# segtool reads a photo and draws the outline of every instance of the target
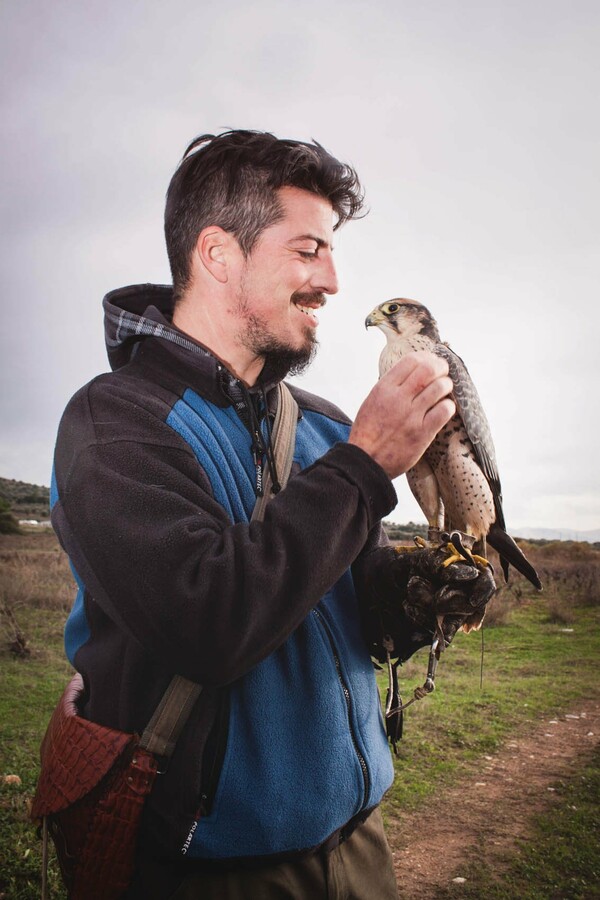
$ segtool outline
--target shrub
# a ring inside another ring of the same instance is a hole
[[[0,497],[0,534],[19,534],[20,531],[18,522],[11,511],[10,504],[2,497]]]

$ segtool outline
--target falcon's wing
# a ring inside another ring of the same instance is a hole
[[[473,446],[476,458],[490,485],[492,491],[496,513],[496,522],[503,530],[505,526],[502,505],[502,494],[494,447],[489,424],[476,388],[462,359],[445,344],[440,342],[435,345],[434,352],[448,362],[449,373],[454,385],[454,398],[468,436]]]

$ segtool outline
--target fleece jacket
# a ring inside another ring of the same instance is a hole
[[[335,406],[290,385],[300,409],[292,474],[286,489],[270,500],[263,522],[249,522],[255,500],[256,471],[250,431],[230,399],[233,376],[208,350],[170,325],[171,290],[167,287],[144,285],[114,291],[105,298],[106,341],[113,371],[96,378],[73,396],[59,426],[52,486],[52,522],[75,573],[79,592],[65,629],[66,651],[85,683],[84,716],[123,731],[142,731],[174,673],[199,682],[204,688],[166,772],[160,776],[147,806],[141,839],[165,856],[218,860],[286,855],[316,847],[350,820],[379,803],[393,776],[370,654],[363,636],[356,582],[361,563],[381,541],[380,521],[396,504],[394,488],[382,469],[358,447],[345,443],[351,423]],[[276,381],[265,370],[254,390],[264,436]]]

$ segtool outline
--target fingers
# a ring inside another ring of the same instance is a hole
[[[423,409],[423,427],[427,434],[431,434],[433,439],[452,417],[456,411],[456,406],[449,396],[453,388],[452,380],[448,377],[437,379],[422,392],[417,399]]]
[[[476,567],[462,562],[454,563],[446,567],[440,567],[436,574],[440,581],[446,584],[475,581],[478,577],[480,572]]]
[[[450,420],[456,412],[456,406],[452,400],[446,398],[437,403],[425,413],[423,423],[427,433],[432,433],[432,440],[439,432]]]
[[[496,592],[497,588],[496,584],[490,569],[487,568],[483,570],[479,570],[479,576],[475,584],[470,596],[472,607],[477,608],[485,606],[492,598]]]
[[[418,351],[405,356],[389,370],[387,374],[381,379],[380,383],[389,382],[390,385],[403,388],[411,397],[416,398],[439,379],[448,377],[448,365],[446,361],[427,351]],[[446,394],[452,390],[452,382],[446,385]]]
[[[392,479],[406,471],[416,463],[438,432],[453,415],[455,408],[450,396],[453,387],[446,362],[428,351],[420,351],[408,355],[398,362],[375,386],[359,410],[348,441],[357,444],[374,458]]]
[[[445,554],[437,548],[402,554],[399,559],[407,562],[402,567],[402,574],[406,579],[406,564],[413,573],[408,579],[403,590],[399,589],[404,596],[401,602],[405,614],[413,623],[434,633],[440,617],[443,617],[442,628],[446,645],[450,643],[458,630],[464,626],[466,631],[480,626],[487,605],[496,591],[496,586],[490,569],[483,569],[462,562],[443,567]]]
[[[433,438],[455,413],[456,407],[450,396],[453,390],[453,384],[448,374],[448,365],[446,361],[426,351],[418,351],[403,358],[389,373],[409,392],[416,409],[422,414],[424,428]]]

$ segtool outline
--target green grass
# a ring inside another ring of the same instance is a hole
[[[442,656],[437,671],[435,692],[405,710],[404,736],[398,745],[399,755],[395,759],[397,776],[384,804],[384,814],[391,815],[414,809],[440,786],[450,785],[482,755],[492,753],[508,738],[545,716],[554,715],[577,699],[596,692],[600,648],[599,609],[574,608],[573,632],[569,634],[547,620],[546,601],[540,598],[513,612],[508,625],[486,629],[483,682],[480,688],[481,639],[477,634],[459,635]],[[423,683],[427,665],[427,650],[423,649],[399,671],[403,701],[410,699],[414,687]],[[387,679],[380,673],[379,680],[384,694]]]
[[[28,818],[29,807],[38,777],[39,747],[49,717],[72,672],[62,652],[62,630],[65,613],[46,609],[19,609],[18,618],[19,626],[27,636],[32,653],[28,658],[17,658],[5,650],[0,651],[0,835],[0,897],[9,900],[32,900],[40,897],[41,849],[35,828]],[[60,886],[57,868],[53,862],[50,874],[51,897],[56,900],[65,896]],[[21,785],[4,784],[1,775],[19,775]]]

